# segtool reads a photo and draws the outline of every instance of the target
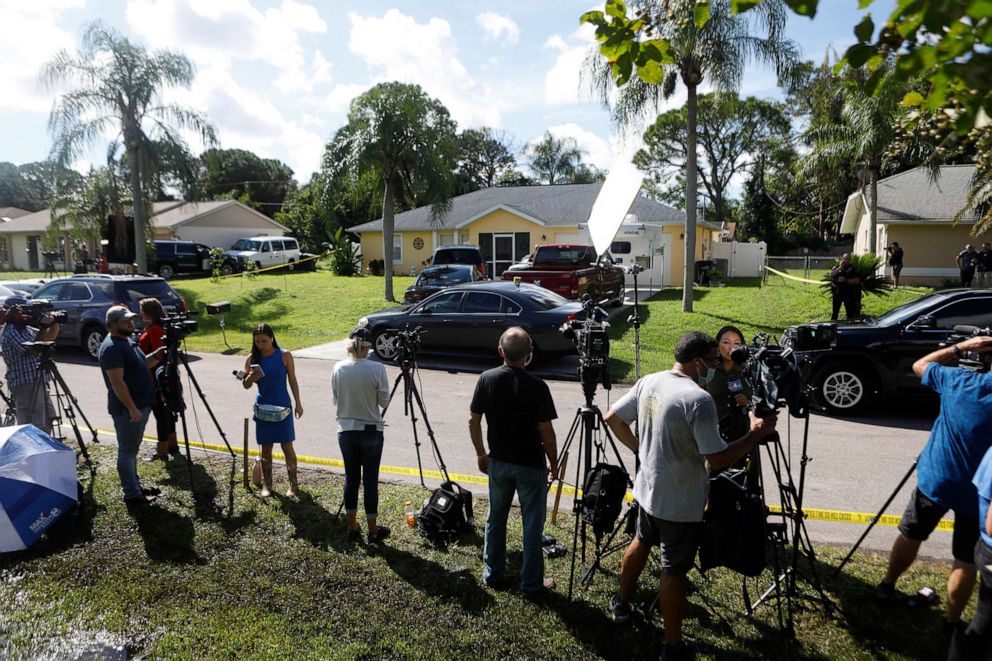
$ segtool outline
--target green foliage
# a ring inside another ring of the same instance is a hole
[[[458,134],[459,159],[458,170],[477,188],[493,187],[500,176],[516,167],[516,161],[509,141],[504,132],[494,130],[488,127],[477,129],[467,129]]]
[[[744,186],[743,202],[741,212],[741,218],[736,228],[735,240],[746,241],[764,241],[767,245],[768,255],[779,255],[781,249],[777,227],[778,212],[776,208],[767,194],[765,187],[765,180],[764,159],[759,159]]]
[[[281,208],[284,202],[296,189],[293,171],[285,164],[275,159],[264,159],[247,150],[210,148],[203,152],[198,159],[197,175],[190,199],[237,199],[273,218]]]
[[[850,263],[858,274],[862,293],[882,297],[888,296],[894,291],[887,279],[881,275],[881,268],[885,261],[884,257],[870,253],[850,255]],[[825,294],[829,293],[831,282],[829,272],[821,278],[825,282],[821,286]],[[834,263],[839,264],[840,258]]]
[[[383,259],[373,259],[369,260],[368,267],[369,274],[375,276],[379,276],[383,275],[384,271],[384,265],[385,263]]]
[[[57,166],[47,162],[35,162],[18,165],[6,162],[0,162],[0,207],[14,207],[29,211],[39,211],[51,205],[60,188],[78,189],[82,181],[82,175],[68,167]]]
[[[340,222],[335,213],[336,208],[330,205],[324,191],[325,182],[316,174],[308,184],[290,193],[282,209],[275,214],[275,220],[290,229],[290,234],[297,238],[303,251],[319,254],[324,250],[323,244],[330,239],[333,228],[338,227]]]
[[[211,279],[215,282],[219,281],[223,273],[223,268],[226,261],[224,248],[218,246],[210,249],[209,254],[209,261],[211,268]]]
[[[584,154],[573,136],[556,137],[547,130],[542,138],[528,146],[525,151],[528,166],[539,182],[548,184],[575,183],[575,177],[583,165],[582,160]]]
[[[350,236],[339,227],[331,238],[331,271],[338,276],[348,276],[361,275],[361,259],[355,246],[352,242]]]

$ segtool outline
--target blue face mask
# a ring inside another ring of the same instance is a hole
[[[706,365],[706,370],[705,375],[702,375],[697,378],[697,383],[701,386],[705,387],[711,383],[715,377],[716,373],[716,369],[707,365],[704,360],[702,364]]]

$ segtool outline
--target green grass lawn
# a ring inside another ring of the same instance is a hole
[[[380,548],[346,542],[344,525],[333,518],[341,500],[341,479],[325,471],[301,470],[302,497],[261,499],[241,486],[240,461],[217,455],[195,457],[195,484],[212,502],[194,506],[185,463],[140,465],[143,482],[163,488],[158,505],[131,516],[120,501],[113,449],[106,444],[92,447],[99,466],[95,482],[83,477],[89,494],[81,511],[67,516],[30,550],[0,557],[0,658],[74,658],[80,645],[96,640],[126,647],[129,656],[186,659],[239,658],[498,658],[624,659],[657,658],[662,633],[661,624],[638,613],[628,625],[614,625],[604,607],[617,585],[619,554],[610,555],[590,587],[578,589],[572,603],[565,599],[570,557],[548,561],[546,573],[556,579],[559,590],[542,603],[531,603],[516,590],[495,593],[481,584],[481,549],[486,503],[477,503],[475,529],[445,551],[429,548],[403,521],[403,501],[421,502],[427,492],[417,487],[386,485],[381,489],[380,520],[395,532]],[[819,546],[817,568],[832,607],[830,614],[806,598],[798,600],[795,642],[780,633],[774,607],[762,605],[751,618],[744,614],[740,577],[728,571],[692,572],[685,631],[701,645],[701,658],[894,659],[943,658],[947,646],[940,638],[941,608],[878,607],[870,595],[884,571],[884,557],[858,553],[838,580],[830,575],[845,550]],[[942,591],[948,566],[922,562],[913,567],[899,586],[912,593],[925,584]],[[508,538],[510,572],[518,571],[521,545],[518,513],[513,511]],[[571,548],[571,520],[567,514],[545,529]],[[646,574],[634,598],[637,605],[651,602],[657,582]],[[752,598],[771,582],[769,572],[749,582]],[[285,489],[285,470],[276,465],[276,487]],[[807,581],[797,583],[806,597],[813,594]]]
[[[681,313],[682,288],[667,288],[651,297],[640,309],[642,374],[670,368],[674,360],[672,352],[677,339],[688,330],[700,330],[715,335],[723,325],[734,325],[741,329],[749,343],[755,333],[762,332],[777,335],[788,326],[815,320],[830,320],[831,298],[820,286],[786,282],[780,278],[761,288],[757,279],[731,279],[725,287],[694,287],[694,312]],[[611,329],[612,372],[615,380],[630,382],[634,377],[634,331],[623,316],[613,323]],[[865,296],[863,303],[863,313],[876,315],[915,298],[931,290],[915,288],[894,290],[886,296]]]

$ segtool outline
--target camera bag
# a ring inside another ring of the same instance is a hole
[[[704,522],[699,551],[700,568],[704,571],[714,567],[723,566],[745,576],[754,577],[760,575],[766,566],[766,522],[767,510],[760,494],[738,483],[725,473],[711,479],[709,501],[704,517]]]
[[[417,518],[417,526],[420,533],[427,541],[436,546],[445,546],[461,532],[469,527],[473,516],[472,493],[452,481],[445,481],[430,494]]]
[[[611,531],[620,514],[629,481],[628,473],[621,467],[599,462],[595,467],[588,471],[584,482],[582,499],[583,509],[582,517],[585,522],[592,525],[594,533],[598,538]]]

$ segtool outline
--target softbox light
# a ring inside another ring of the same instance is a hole
[[[643,173],[633,165],[629,154],[621,153],[615,160],[591,210],[587,225],[597,255],[601,255],[608,251],[611,244],[639,191],[643,180]]]
[[[0,553],[26,549],[77,502],[76,454],[74,450],[55,440],[32,424],[0,428]]]

